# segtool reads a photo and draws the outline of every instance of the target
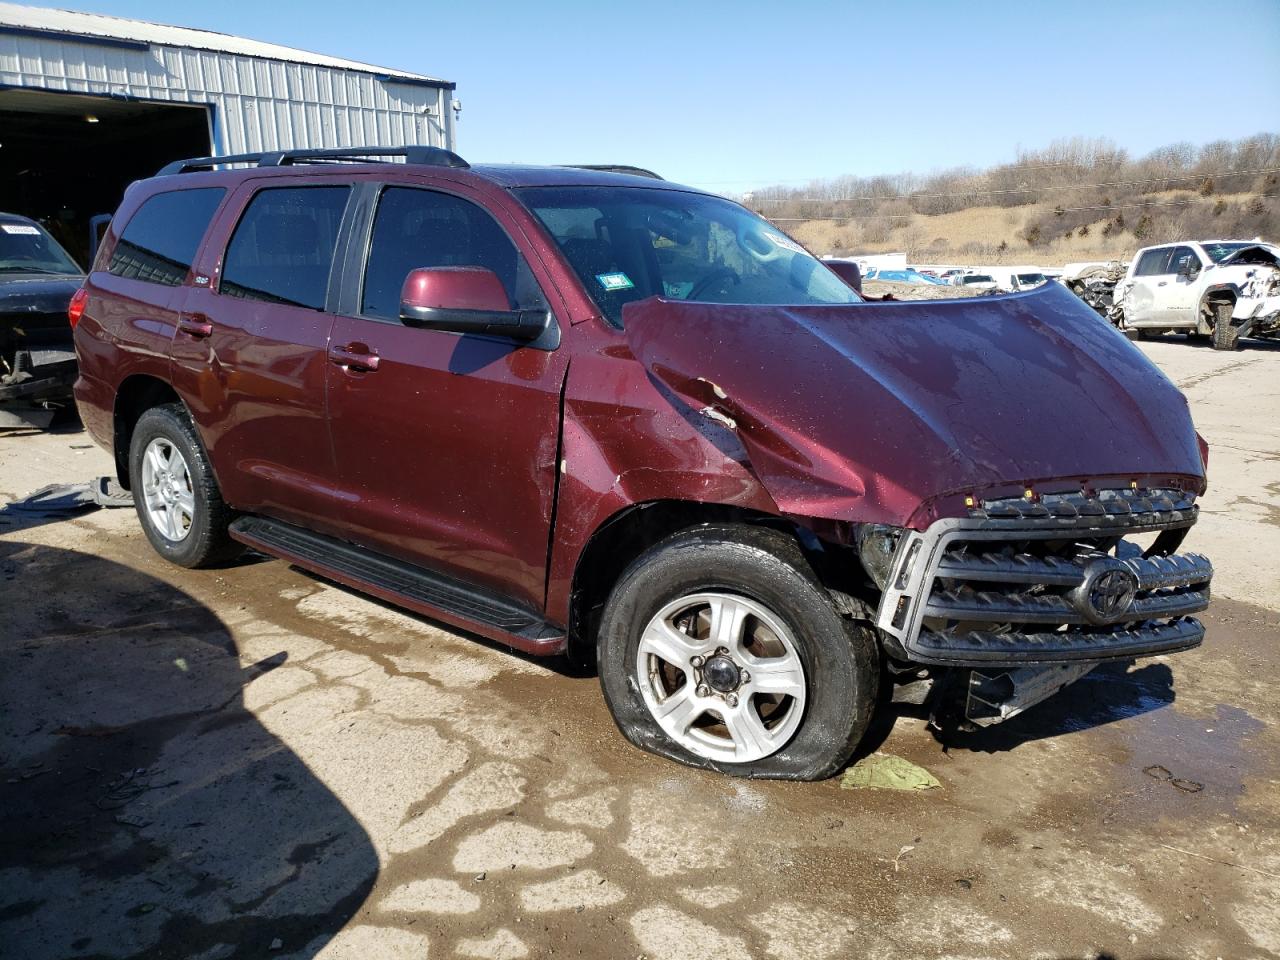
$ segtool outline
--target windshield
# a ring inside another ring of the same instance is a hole
[[[1201,245],[1204,250],[1214,263],[1220,263],[1233,253],[1247,247],[1261,245],[1256,242],[1215,242],[1211,243],[1205,243]]]
[[[0,223],[0,272],[10,273],[21,272],[42,273],[62,275],[79,275],[82,271],[55,240],[39,226],[26,222],[4,221]]]
[[[1017,281],[1021,285],[1033,285],[1042,283],[1046,281],[1046,277],[1042,274],[1038,273],[1023,273],[1016,276]]]
[[[718,197],[659,188],[603,187],[535,187],[514,191],[552,235],[564,256],[606,318],[620,328],[623,305],[656,295],[667,299],[736,304],[843,304],[860,302],[857,294],[829,269],[775,227],[736,204]]]

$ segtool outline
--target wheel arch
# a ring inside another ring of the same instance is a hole
[[[577,663],[594,665],[597,627],[602,608],[617,581],[628,566],[648,548],[680,532],[714,524],[733,524],[774,529],[794,539],[820,578],[828,587],[853,593],[858,587],[840,576],[841,569],[856,577],[861,568],[851,549],[819,538],[810,528],[790,518],[741,506],[676,499],[661,499],[628,505],[607,518],[589,537],[576,562],[570,591],[567,654]],[[847,553],[851,564],[833,562],[832,553]]]
[[[1236,284],[1226,283],[1214,285],[1206,289],[1201,298],[1196,318],[1197,322],[1197,332],[1204,335],[1211,335],[1215,323],[1214,308],[1216,304],[1230,304],[1234,306],[1239,296],[1239,289]]]
[[[113,412],[113,452],[118,480],[123,488],[130,489],[129,464],[129,452],[133,433],[138,421],[147,410],[157,406],[173,403],[180,404],[190,418],[190,413],[181,397],[167,381],[150,374],[132,374],[124,379],[117,388]]]
[[[1202,307],[1214,302],[1229,302],[1233,303],[1238,299],[1239,290],[1236,284],[1224,283],[1212,286],[1206,289],[1201,299]]]

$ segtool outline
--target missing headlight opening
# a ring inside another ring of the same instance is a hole
[[[879,524],[865,524],[857,527],[856,540],[860,558],[865,569],[877,587],[882,591],[889,578],[893,560],[903,533],[902,528]]]

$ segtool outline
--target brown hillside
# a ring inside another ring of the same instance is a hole
[[[982,171],[954,170],[923,177],[911,174],[871,178],[843,178],[796,188],[774,187],[754,193],[748,203],[820,255],[904,251],[916,262],[1036,263],[1048,266],[1077,260],[1126,259],[1140,246],[1186,238],[1260,237],[1280,241],[1280,135],[1262,134],[1233,143],[1221,142],[1197,148],[1182,143],[1135,160],[1105,141],[1070,140],[1019,157],[1016,162]]]

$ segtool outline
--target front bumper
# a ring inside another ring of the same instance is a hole
[[[926,664],[983,667],[1101,661],[1175,652],[1199,645],[1205,629],[1193,615],[1208,606],[1213,565],[1202,555],[1174,553],[1199,513],[1192,495],[1176,490],[1130,490],[1126,489],[985,502],[971,509],[969,518],[940,520],[923,532],[909,531],[899,542],[876,619],[890,652],[904,660]],[[1143,553],[1126,536],[1154,532],[1156,541]]]
[[[1280,331],[1280,294],[1267,296],[1251,297],[1242,296],[1236,303],[1233,309],[1232,320],[1234,325],[1241,328],[1247,334],[1271,333]]]

